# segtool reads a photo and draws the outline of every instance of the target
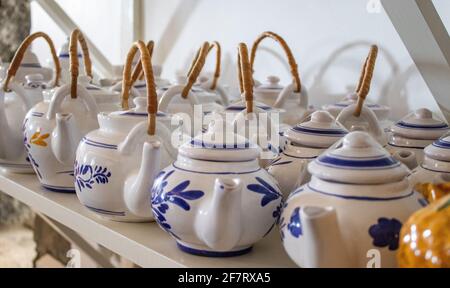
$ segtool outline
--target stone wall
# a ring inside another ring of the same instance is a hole
[[[0,0],[0,58],[4,62],[9,62],[22,41],[29,34],[31,26],[30,15],[30,4],[29,0]]]

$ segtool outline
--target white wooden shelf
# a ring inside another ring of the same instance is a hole
[[[296,267],[286,254],[282,246],[277,229],[273,231],[263,240],[255,245],[252,252],[246,255],[228,258],[209,258],[190,255],[180,251],[176,246],[175,241],[155,223],[120,223],[101,219],[93,214],[80,204],[75,194],[68,194],[49,192],[41,187],[35,175],[10,174],[0,173],[0,190],[22,202],[52,219],[71,229],[90,240],[97,243],[143,267],[180,267],[233,268],[240,267],[244,268],[273,267]]]

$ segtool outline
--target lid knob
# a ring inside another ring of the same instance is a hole
[[[415,111],[415,117],[419,119],[431,119],[432,117],[432,113],[429,109],[423,108],[422,108]]]
[[[344,147],[349,148],[368,148],[372,146],[372,142],[370,137],[367,133],[358,131],[356,131],[351,133],[344,137],[343,143]]]
[[[145,97],[137,97],[133,99],[133,103],[135,104],[136,110],[141,110],[146,108],[147,104],[147,98]]]
[[[276,76],[270,75],[272,76],[268,76],[266,79],[266,81],[272,85],[276,85],[280,82],[280,78]]]
[[[317,111],[311,114],[311,120],[312,122],[323,123],[332,123],[334,120],[333,116],[327,111]]]
[[[26,82],[28,83],[35,82],[39,82],[44,81],[44,78],[42,74],[35,73],[37,74],[30,74],[25,76]]]

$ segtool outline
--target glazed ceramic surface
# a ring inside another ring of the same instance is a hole
[[[423,185],[428,183],[435,184],[450,182],[450,136],[444,136],[431,144],[427,146],[424,150],[424,159],[421,165],[414,169],[411,175],[411,181],[414,186],[419,185]]]
[[[390,108],[386,106],[368,102],[364,105],[373,112],[374,112],[381,125],[382,129],[387,132],[389,130],[393,123],[389,120]],[[342,101],[332,104],[325,105],[321,108],[328,111],[335,117],[339,117],[338,116],[344,108],[346,108],[357,103],[358,99],[358,95],[355,93],[349,93]]]
[[[84,135],[98,127],[97,115],[98,109],[94,99],[82,84],[77,86],[77,98],[74,99],[70,97],[70,85],[63,85],[56,90],[50,101],[42,101],[35,105],[26,115],[23,125],[23,144],[25,144],[28,156],[35,171],[42,185],[49,190],[59,192],[75,192],[74,185],[74,169],[73,165],[77,146]]]
[[[44,77],[40,74],[32,74],[26,76],[26,83],[18,83],[13,79],[9,85],[11,92],[4,92],[2,83],[0,94],[0,123],[2,132],[0,138],[0,167],[11,172],[28,173],[33,171],[23,145],[23,124],[25,116],[28,110],[43,99],[43,94],[49,85],[48,83],[44,82]]]
[[[403,268],[450,268],[450,210],[450,194],[413,214],[405,224],[401,230],[400,247],[398,255],[399,266]]]
[[[177,161],[160,172],[152,189],[152,207],[155,218],[161,227],[169,233],[177,242],[180,249],[189,253],[205,256],[236,256],[250,251],[252,246],[270,232],[279,216],[282,200],[282,195],[275,180],[263,169],[259,165],[257,158],[260,152],[258,146],[250,142],[246,139],[231,132],[223,133],[224,122],[217,121],[206,133],[198,136],[180,147]]]
[[[271,175],[273,175],[280,185],[283,195],[287,197],[292,191],[301,186],[310,180],[310,175],[307,170],[307,165],[318,156],[321,154],[333,144],[347,134],[347,130],[342,125],[337,122],[329,112],[325,111],[316,111],[311,116],[309,120],[299,124],[284,133],[287,143],[280,156],[273,160],[267,169]]]
[[[402,151],[408,151],[413,152],[416,157],[417,163],[423,163],[424,154],[423,150],[427,146],[431,144],[449,131],[448,125],[443,120],[433,117],[433,113],[429,110],[424,108],[411,113],[395,124],[390,129],[392,133],[389,137],[389,143],[387,148],[392,154]]]
[[[413,191],[407,178],[409,170],[389,154],[370,136],[364,132],[351,132],[342,141],[310,163],[308,168],[312,176],[311,181],[291,194],[282,212],[280,228],[284,246],[291,258],[301,267],[371,267],[372,265],[384,267],[397,267],[396,254],[399,243],[399,235],[402,225],[412,213],[421,208],[423,198]],[[369,255],[378,255],[375,264]]]
[[[157,131],[155,136],[146,135],[147,127],[146,97],[134,98],[136,108],[130,110],[110,113],[100,113],[98,117],[100,128],[89,133],[83,138],[77,150],[75,165],[75,186],[78,197],[83,205],[100,215],[111,220],[124,221],[147,221],[153,219],[150,206],[150,191],[148,187],[152,185],[153,180],[158,172],[176,159],[176,149],[171,146],[171,134],[166,125],[170,125],[170,116],[160,112],[157,116]]]

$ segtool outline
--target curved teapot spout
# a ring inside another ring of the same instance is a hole
[[[52,134],[51,146],[53,153],[58,161],[62,163],[67,165],[71,165],[74,163],[76,154],[75,152],[82,137],[80,133],[73,114],[65,114],[57,113],[55,118],[56,120],[56,127]]]
[[[152,141],[144,143],[141,165],[138,173],[129,177],[125,183],[124,188],[124,200],[127,207],[132,213],[139,217],[148,218],[152,217],[152,213],[150,201],[150,187],[152,187],[154,179],[159,171],[161,157],[160,152],[160,141]]]
[[[196,229],[200,238],[204,241],[206,245],[215,251],[228,251],[234,248],[240,239],[242,234],[241,203],[243,185],[240,179],[219,179],[216,180],[212,197],[209,203],[204,208],[202,213],[198,215],[198,221],[196,224]]]
[[[158,107],[160,111],[164,112],[168,112],[168,107],[170,103],[175,96],[180,95],[183,91],[185,87],[185,85],[174,85],[164,92],[159,101]],[[192,105],[196,105],[200,104],[195,94],[196,93],[189,92],[187,98],[190,102]]]
[[[322,267],[348,267],[353,266],[349,262],[349,258],[346,252],[344,242],[337,219],[336,210],[332,207],[322,207],[306,206],[301,209],[300,214],[301,223],[303,232],[301,245],[303,246],[301,250],[304,254],[304,263],[305,267]]]

